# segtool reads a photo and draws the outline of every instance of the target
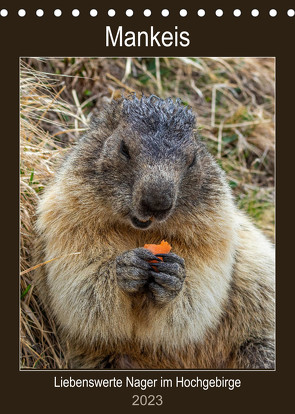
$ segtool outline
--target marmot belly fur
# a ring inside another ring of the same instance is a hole
[[[71,368],[96,369],[110,368],[115,369],[274,369],[274,247],[235,205],[224,173],[195,134],[195,117],[191,110],[170,99],[163,100],[153,96],[139,99],[135,97],[112,102],[92,124],[90,130],[69,153],[54,180],[46,189],[39,206],[37,223],[36,264],[59,256],[63,257],[38,268],[35,276],[39,294],[48,312],[53,314],[59,328],[59,335],[68,348],[67,354]],[[147,261],[158,258],[142,246],[146,243],[160,243],[163,238],[171,244],[172,252],[156,265],[158,271]],[[67,256],[75,251],[81,254]]]

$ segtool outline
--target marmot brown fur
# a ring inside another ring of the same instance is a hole
[[[224,173],[195,134],[195,117],[191,110],[170,99],[162,100],[155,96],[138,98],[134,96],[111,103],[92,124],[90,130],[69,153],[54,180],[46,189],[39,205],[37,227],[36,263],[75,252],[81,253],[50,262],[36,271],[36,283],[45,307],[55,316],[62,340],[69,345],[68,356],[71,368],[154,369],[274,369],[274,247],[235,205]],[[156,257],[142,246],[146,243],[160,243],[163,238],[172,245],[172,253],[164,257],[164,261],[157,264],[158,271],[147,262]]]

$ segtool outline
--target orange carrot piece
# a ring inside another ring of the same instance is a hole
[[[171,247],[169,243],[163,240],[162,240],[160,244],[145,244],[144,247],[145,248],[151,251],[154,255],[159,254],[166,254],[170,253],[171,249]],[[151,260],[150,263],[154,263],[157,261],[155,260]],[[163,262],[163,258],[161,257],[158,258],[161,259]],[[155,269],[156,271],[156,268]]]

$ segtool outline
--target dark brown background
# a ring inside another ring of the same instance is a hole
[[[128,1],[117,6],[115,2],[72,1],[71,7],[62,5],[61,1],[1,2],[0,8],[6,8],[9,12],[8,18],[0,18],[1,60],[1,110],[2,166],[1,170],[2,216],[2,238],[3,244],[1,305],[2,333],[2,376],[6,385],[5,395],[14,395],[8,400],[11,410],[16,407],[23,412],[51,411],[58,412],[100,412],[106,408],[109,412],[133,410],[131,396],[135,394],[152,394],[161,393],[164,397],[164,405],[156,408],[162,412],[177,412],[181,410],[205,410],[210,414],[213,410],[232,412],[261,412],[285,405],[290,381],[292,353],[293,320],[292,316],[293,304],[294,271],[291,266],[291,225],[294,210],[292,192],[293,185],[294,113],[294,18],[287,17],[286,11],[294,6],[294,1],[269,2],[266,8],[259,0],[243,2],[224,0],[195,2],[194,7],[184,0],[178,6],[167,1]],[[276,56],[277,82],[276,88],[277,98],[276,118],[277,148],[276,155],[277,169],[276,240],[277,264],[277,372],[245,372],[241,371],[219,372],[129,372],[128,375],[142,378],[171,377],[179,376],[209,378],[221,377],[242,379],[242,387],[234,391],[215,389],[204,391],[200,389],[168,389],[139,392],[135,389],[53,389],[53,377],[98,378],[125,377],[124,372],[53,372],[19,371],[18,366],[18,308],[18,174],[18,137],[19,131],[18,108],[18,60],[20,56]],[[178,32],[185,30],[190,31],[190,47],[117,48],[105,47],[105,25],[115,28],[121,24],[125,30],[148,30],[151,24],[157,30],[174,32],[174,26],[178,25]],[[17,17],[18,8],[26,8],[27,14],[25,18]],[[232,12],[236,7],[242,9],[242,17],[234,18]],[[272,7],[278,10],[278,16],[272,19],[267,13]],[[34,11],[41,7],[45,12],[44,18],[37,18]],[[59,7],[63,12],[62,18],[55,18],[52,11]],[[146,7],[152,10],[152,16],[148,19],[141,14]],[[200,8],[206,9],[206,16],[200,19],[195,12]],[[96,18],[89,17],[90,8],[95,8],[100,12]],[[70,11],[77,7],[81,13],[79,18],[73,18]],[[254,19],[250,14],[253,8],[260,9],[260,16]],[[160,12],[164,7],[170,10],[170,16],[164,19]],[[223,9],[225,15],[218,19],[214,13],[217,8]],[[106,15],[109,8],[114,8],[117,13],[112,19]],[[129,18],[124,15],[127,8],[134,9],[134,16]],[[178,15],[181,8],[188,10],[188,16],[183,18]],[[150,406],[139,410],[152,409]]]

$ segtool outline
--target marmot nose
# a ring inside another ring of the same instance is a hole
[[[158,194],[152,193],[148,194],[147,194],[143,197],[141,202],[142,208],[148,215],[156,215],[160,213],[164,213],[169,211],[172,207],[173,203],[173,199],[171,195],[170,194],[166,194],[160,193]]]

